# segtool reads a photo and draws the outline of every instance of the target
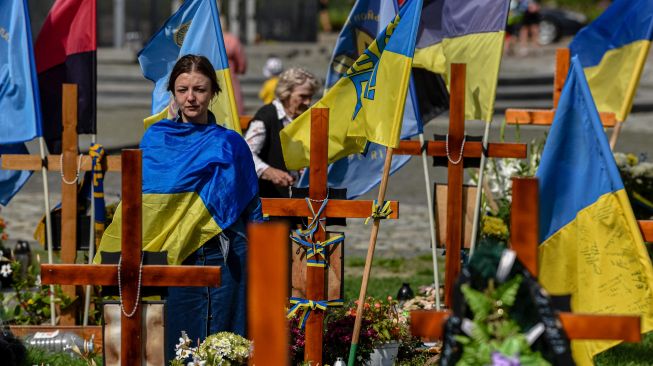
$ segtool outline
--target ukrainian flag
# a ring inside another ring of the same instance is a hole
[[[423,10],[414,59],[415,67],[419,67],[444,76],[448,86],[450,82],[450,64],[455,63],[463,63],[467,65],[466,81],[465,118],[469,120],[480,120],[491,122],[493,115],[499,69],[503,50],[506,23],[509,9],[509,0],[427,0]]]
[[[219,123],[228,128],[241,133],[240,126],[232,84],[228,61],[226,54],[217,5],[215,0],[186,0],[177,12],[170,17],[159,31],[154,35],[143,49],[139,52],[138,59],[145,77],[156,84],[152,96],[152,115],[144,120],[146,128],[160,120],[174,117],[176,110],[172,104],[171,96],[167,89],[168,79],[174,65],[179,58],[187,54],[203,55],[209,59],[215,68],[218,81],[222,91],[211,103],[210,108]]]
[[[640,232],[607,140],[578,58],[574,57],[545,147],[537,174],[540,181],[540,283],[553,295],[571,294],[571,307],[574,312],[598,314],[631,314],[643,316],[642,332],[653,330],[653,270]],[[572,346],[574,358],[579,365],[591,365],[593,356],[618,343],[611,341],[573,341]]]
[[[207,241],[233,224],[243,214],[249,203],[258,195],[258,185],[250,150],[241,135],[215,124],[206,125],[187,123],[179,123],[165,120],[152,125],[145,133],[139,147],[143,150],[143,187],[142,206],[143,228],[143,251],[167,251],[168,264],[179,264]],[[120,205],[112,222],[105,232],[98,251],[119,252],[122,219]],[[99,253],[94,260],[97,264],[100,260]]]
[[[309,165],[310,144],[310,117],[312,108],[330,108],[329,123],[329,162],[333,162],[348,155],[361,152],[368,141],[393,148],[398,146],[410,76],[418,23],[422,7],[422,0],[409,0],[390,24],[384,29],[338,81],[315,105],[282,130],[280,134],[286,166],[290,169],[299,169]]]
[[[614,112],[618,121],[625,121],[632,108],[633,101],[653,37],[653,3],[649,0],[615,0],[598,18],[578,33],[569,45],[571,55],[578,57],[583,68],[598,110],[604,112]]]

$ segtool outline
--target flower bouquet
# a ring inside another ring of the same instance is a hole
[[[182,331],[179,344],[175,346],[176,354],[175,359],[171,361],[170,366],[182,366],[189,358],[193,361],[187,365],[202,366],[235,366],[246,365],[252,349],[252,342],[236,334],[228,332],[220,332],[209,336],[196,348],[192,347],[192,342],[185,332]]]

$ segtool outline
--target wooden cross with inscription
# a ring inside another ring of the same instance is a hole
[[[463,158],[479,158],[483,153],[483,142],[465,142],[465,98],[466,64],[451,64],[451,73],[449,127],[447,141],[427,141],[425,148],[428,156],[448,156],[448,174],[446,243],[445,286],[445,303],[450,307],[454,284],[460,271],[460,252],[462,247],[463,233],[463,181],[464,177]],[[526,158],[527,148],[525,144],[505,143],[489,143],[487,149],[486,156],[498,158]],[[394,153],[401,155],[421,155],[422,147],[418,141],[401,141],[399,147]]]
[[[205,286],[218,287],[220,283],[220,266],[188,266],[142,265],[142,194],[142,166],[140,150],[123,150],[122,155],[122,211],[123,223],[122,228],[121,265],[83,265],[67,264],[51,265],[41,264],[42,283],[49,284],[119,286],[121,290],[122,311],[121,320],[121,366],[140,365],[142,360],[141,319],[141,311],[137,311],[140,304],[139,297],[142,287],[155,286],[165,287],[174,286]]]
[[[24,170],[39,171],[45,164],[46,170],[62,172],[61,244],[61,263],[75,264],[77,255],[77,181],[76,177],[83,171],[90,171],[92,167],[92,159],[86,155],[80,158],[78,150],[77,119],[77,84],[63,84],[62,113],[63,134],[62,139],[62,155],[49,155],[44,162],[39,155],[20,155],[10,154],[2,155],[2,169],[9,170]],[[120,158],[116,156],[108,156],[106,160],[109,171],[120,171]],[[61,325],[74,325],[74,314],[70,312],[65,312],[61,318]],[[75,286],[62,286],[63,293],[72,298],[75,296]]]
[[[513,200],[511,210],[511,246],[524,266],[536,277],[537,273],[538,229],[538,214],[539,210],[538,193],[538,182],[536,178],[513,178]],[[636,342],[641,341],[640,316],[599,315],[577,314],[565,312],[559,312],[558,316],[569,339],[614,340],[622,340],[630,342]],[[442,337],[444,323],[451,313],[447,311],[411,311],[411,331],[413,335],[430,339],[438,339]]]
[[[325,108],[312,108],[311,113],[311,119],[309,199],[315,213],[317,213],[322,203],[327,197],[328,138],[328,132],[329,110]],[[318,309],[311,312],[306,325],[305,361],[312,361],[317,365],[322,365],[322,341],[324,317],[324,312]],[[368,218],[372,213],[373,201],[355,201],[330,199],[320,218]],[[281,199],[267,198],[262,200],[263,212],[272,216],[311,217],[312,213],[305,199]],[[307,300],[330,300],[325,298],[325,268],[310,266],[307,270],[307,285],[306,294]],[[324,242],[326,238],[326,233],[320,224],[314,234],[313,243]],[[399,203],[392,201],[391,206],[393,213],[388,217],[394,219],[398,218]],[[317,260],[325,260],[324,256],[318,255]]]

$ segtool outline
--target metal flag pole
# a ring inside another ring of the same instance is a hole
[[[484,176],[485,165],[487,160],[486,153],[488,146],[490,127],[490,122],[485,122],[485,129],[482,142],[483,149],[480,162],[476,196],[474,211],[474,216],[472,226],[470,250],[470,258],[475,249],[480,218],[480,212],[482,196],[482,191]]]
[[[40,154],[42,162],[41,170],[43,183],[45,216],[46,230],[46,240],[48,256],[48,264],[53,264],[53,250],[52,229],[50,209],[49,198],[49,187],[46,163],[45,144],[44,139],[41,135],[39,139]],[[56,311],[54,293],[54,285],[50,285],[50,299],[51,325],[56,325]]]

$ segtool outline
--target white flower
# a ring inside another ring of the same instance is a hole
[[[6,278],[10,276],[12,272],[11,265],[9,264],[5,264],[0,267],[0,275],[5,278]]]

